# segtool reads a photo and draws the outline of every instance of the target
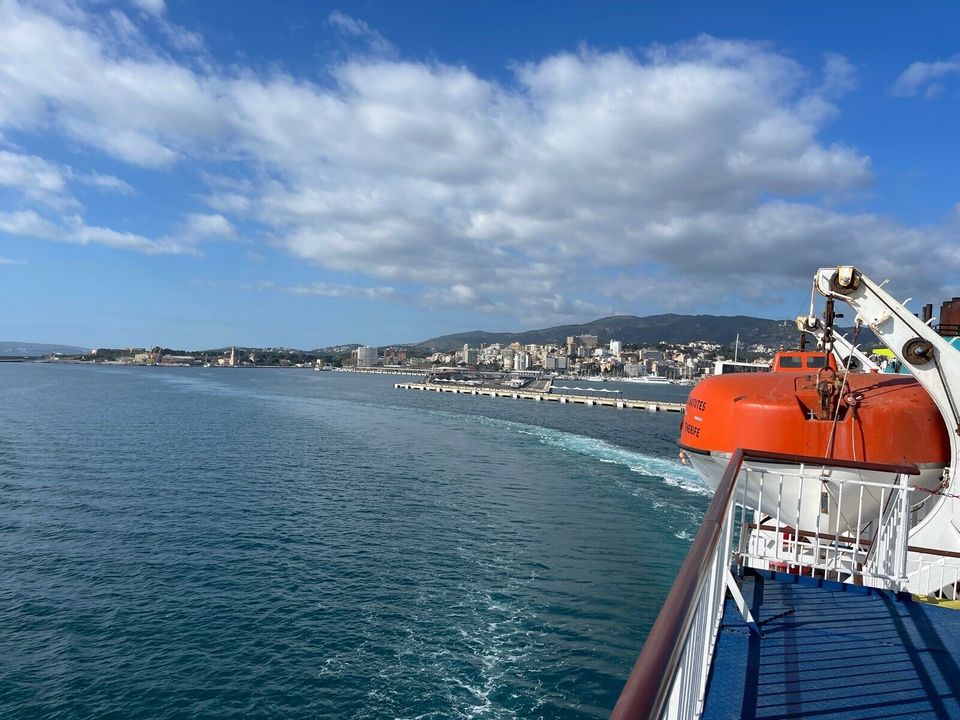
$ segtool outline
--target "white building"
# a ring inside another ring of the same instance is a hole
[[[360,367],[369,367],[376,366],[379,360],[378,355],[378,347],[361,346],[357,348],[357,365]]]
[[[609,349],[610,353],[616,356],[620,355],[622,351],[622,342],[618,340],[611,340],[609,344]]]
[[[513,369],[516,371],[521,371],[529,369],[531,365],[531,357],[529,353],[523,351],[515,353],[513,360]]]
[[[478,363],[485,365],[493,365],[500,364],[501,360],[501,350],[499,344],[493,344],[481,348],[478,354]]]

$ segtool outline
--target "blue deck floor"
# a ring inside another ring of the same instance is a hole
[[[761,636],[751,635],[731,599],[727,600],[703,717],[707,720],[735,718],[755,719],[940,718],[960,718],[960,612],[900,599],[895,594],[759,571],[744,578],[742,588],[760,629]]]

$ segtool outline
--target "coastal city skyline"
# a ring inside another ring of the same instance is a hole
[[[952,35],[960,10],[946,5],[894,8],[865,15],[855,5],[805,13],[790,7],[745,2],[736,13],[704,3],[646,3],[639,7],[531,6],[364,3],[204,6],[158,0],[46,4],[0,1],[0,337],[27,341],[110,347],[151,340],[174,348],[229,345],[319,347],[351,338],[381,347],[478,327],[493,331],[576,323],[613,314],[708,313],[783,318],[805,312],[811,274],[818,266],[852,262],[926,303],[958,294],[956,138],[950,124],[960,104],[960,57]]]
[[[0,339],[0,358],[71,357],[94,354],[97,361],[122,359],[133,364],[157,364],[161,354],[189,353],[198,364],[210,358],[222,358],[234,348],[261,356],[266,352],[276,356],[271,363],[288,351],[298,355],[306,353],[321,357],[336,357],[338,366],[352,352],[355,361],[357,348],[363,347],[373,351],[401,352],[417,359],[429,358],[439,364],[456,364],[459,351],[470,347],[477,350],[507,348],[524,349],[536,358],[551,354],[576,338],[594,338],[594,345],[608,346],[617,355],[620,347],[636,350],[669,346],[673,347],[702,346],[757,348],[763,353],[778,347],[791,347],[799,341],[795,321],[732,316],[663,314],[654,316],[615,316],[582,323],[509,332],[467,331],[405,342],[374,345],[363,342],[363,338],[342,338],[337,342],[321,346],[316,344],[304,346],[200,343],[193,346],[129,342],[97,347]],[[567,356],[573,359],[578,356],[568,351]],[[945,302],[940,313],[947,312]]]
[[[352,344],[308,351],[283,348],[239,348],[235,346],[220,349],[190,350],[155,347],[99,348],[72,353],[68,348],[51,349],[43,356],[18,358],[26,361],[141,366],[227,368],[276,367],[418,375],[458,382],[475,377],[501,382],[510,377],[525,383],[533,379],[563,377],[596,380],[651,378],[664,381],[696,381],[721,371],[718,364],[736,367],[737,371],[769,369],[778,345],[742,342],[738,336],[732,348],[724,343],[696,340],[682,342],[628,343],[616,339],[602,340],[597,334],[566,336],[565,342],[523,343],[518,341],[483,343],[473,346],[469,342],[455,350],[441,350],[431,347],[413,345],[380,347]],[[4,353],[0,343],[0,361],[17,361],[16,357]]]

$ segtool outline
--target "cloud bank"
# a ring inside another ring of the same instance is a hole
[[[944,273],[957,273],[956,254],[930,249],[943,246],[945,229],[907,227],[881,214],[842,212],[842,200],[872,186],[871,158],[851,145],[823,142],[822,131],[839,112],[837,100],[856,85],[856,70],[845,57],[830,53],[819,68],[806,68],[768,44],[706,37],[639,50],[562,52],[510,68],[506,79],[483,78],[468,67],[398,58],[389,42],[362,21],[334,11],[327,20],[330,30],[365,42],[369,51],[339,60],[316,78],[199,61],[175,41],[158,48],[136,32],[137,22],[165,22],[163,2],[140,2],[141,16],[44,11],[8,0],[0,1],[0,131],[52,135],[123,164],[161,174],[189,166],[206,182],[205,206],[182,218],[165,238],[85,226],[68,186],[83,179],[63,173],[42,158],[0,154],[0,184],[19,189],[22,207],[0,215],[0,229],[14,234],[158,253],[198,253],[202,243],[236,237],[242,228],[255,228],[261,240],[312,266],[381,284],[357,291],[349,281],[297,286],[292,292],[323,297],[417,298],[426,306],[468,306],[505,316],[557,322],[620,309],[642,312],[649,303],[686,310],[725,300],[775,304],[823,265],[859,262],[871,273],[905,277],[898,287],[936,287]],[[896,84],[908,95],[945,70],[910,68]],[[122,192],[134,191],[121,179],[86,181]]]

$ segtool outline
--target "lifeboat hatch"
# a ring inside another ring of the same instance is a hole
[[[832,422],[836,416],[838,422],[844,422],[850,408],[841,402],[838,409],[833,407],[825,416],[821,414],[820,403],[820,396],[815,392],[806,392],[802,393],[798,392],[796,398],[798,406],[805,420],[809,421]]]
[[[845,420],[849,407],[837,399],[831,402],[829,407],[825,409],[822,406],[822,399],[817,387],[817,377],[811,374],[795,378],[794,384],[796,400],[805,420],[812,421],[833,421],[835,417],[840,421]],[[836,408],[839,401],[839,414]]]

